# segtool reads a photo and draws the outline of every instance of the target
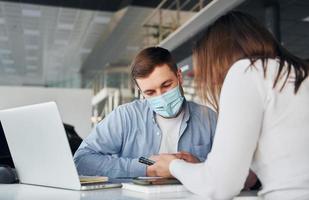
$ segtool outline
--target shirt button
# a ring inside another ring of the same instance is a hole
[[[160,132],[155,133],[158,135],[160,135]]]

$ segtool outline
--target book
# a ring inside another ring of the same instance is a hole
[[[91,183],[107,182],[109,180],[108,177],[102,176],[79,176],[80,183],[84,184]]]
[[[148,194],[157,193],[162,193],[179,192],[188,191],[184,186],[180,184],[166,185],[139,185],[132,183],[123,183],[122,186],[123,189],[139,192],[148,193]]]

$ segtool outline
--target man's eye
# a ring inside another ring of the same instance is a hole
[[[169,85],[163,85],[164,88],[167,88],[171,86],[171,84],[167,84]]]
[[[147,96],[151,96],[155,93],[151,92],[145,93]]]

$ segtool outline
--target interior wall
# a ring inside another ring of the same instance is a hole
[[[4,109],[33,104],[45,102],[50,101],[54,101],[57,103],[60,114],[62,118],[63,122],[74,126],[77,133],[83,138],[89,134],[91,129],[91,100],[93,95],[92,90],[86,89],[66,89],[52,88],[30,87],[11,87],[1,86],[0,89],[1,98],[0,99],[0,109]]]

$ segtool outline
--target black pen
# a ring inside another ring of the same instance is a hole
[[[155,161],[148,159],[144,157],[140,157],[139,160],[139,162],[150,166],[151,164],[152,166],[155,162]]]

